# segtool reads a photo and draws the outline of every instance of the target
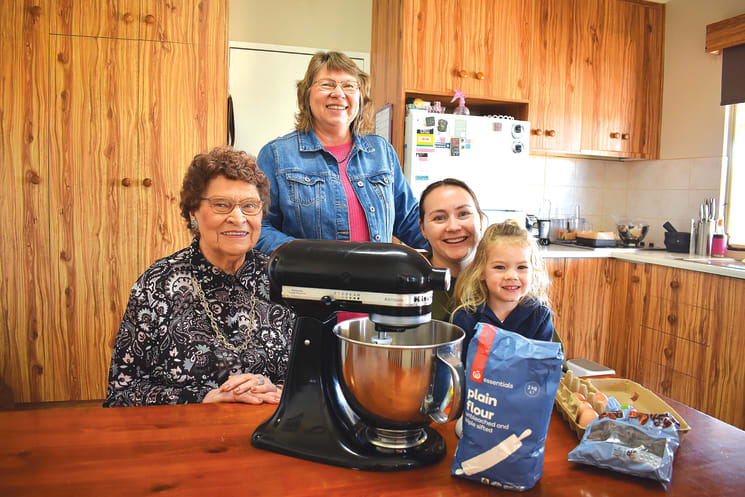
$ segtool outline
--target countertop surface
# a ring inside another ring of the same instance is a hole
[[[579,444],[576,435],[556,410],[552,414],[545,445],[542,478],[532,490],[517,494],[449,476],[457,442],[453,422],[433,426],[445,439],[447,454],[434,465],[408,471],[372,472],[335,467],[265,451],[251,446],[250,437],[256,426],[276,409],[272,405],[208,404],[148,407],[61,409],[0,412],[0,496],[97,496],[106,495],[217,496],[224,495],[328,497],[333,496],[383,496],[412,497],[435,496],[513,496],[698,497],[703,495],[742,496],[745,489],[745,473],[741,470],[745,453],[745,432],[672,400],[665,399],[692,426],[675,454],[671,488],[666,492],[660,483],[568,461],[567,453]]]
[[[545,247],[540,247],[540,254],[544,259],[567,258],[614,258],[636,263],[648,263],[730,277],[745,279],[745,263],[732,258],[708,258],[700,256],[692,256],[686,253],[673,253],[657,249],[615,248],[590,248],[568,244],[558,243],[553,243]]]

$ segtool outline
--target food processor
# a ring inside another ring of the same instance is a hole
[[[455,419],[462,414],[464,375],[460,354],[464,332],[455,325],[430,319],[433,290],[449,288],[450,277],[448,269],[433,268],[427,259],[411,248],[395,244],[314,240],[293,240],[279,247],[271,256],[268,267],[272,300],[285,302],[297,315],[288,373],[279,404],[273,415],[256,429],[251,440],[255,447],[318,462],[365,470],[389,471],[415,468],[438,462],[446,453],[443,437],[428,425],[432,422],[444,423]],[[369,313],[369,317],[336,323],[336,311]]]

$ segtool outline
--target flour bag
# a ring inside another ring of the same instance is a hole
[[[466,389],[462,436],[458,444],[451,469],[451,475],[481,482],[486,485],[518,491],[531,489],[542,475],[545,441],[555,396],[561,376],[563,353],[559,343],[533,340],[485,323],[478,323],[476,333],[469,344],[466,365]]]

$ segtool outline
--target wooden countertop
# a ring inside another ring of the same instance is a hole
[[[513,495],[517,494],[450,477],[450,467],[456,444],[453,423],[436,427],[446,439],[448,454],[438,464],[421,469],[390,473],[374,473],[328,466],[257,449],[249,443],[254,428],[272,413],[274,406],[249,406],[233,404],[211,404],[108,409],[94,408],[0,412],[0,496],[46,495],[65,496],[105,495],[296,496],[440,496]],[[659,483],[568,462],[567,453],[579,443],[569,427],[554,411],[547,439],[543,477],[534,488],[523,495],[554,496],[606,496],[639,497],[647,495],[669,496],[745,496],[745,472],[741,471],[745,457],[745,432],[671,400],[667,400],[692,427],[676,454],[671,488],[667,494]]]

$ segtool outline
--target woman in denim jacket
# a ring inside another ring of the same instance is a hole
[[[373,104],[369,97],[370,84],[368,75],[359,69],[353,60],[340,52],[318,52],[311,60],[303,80],[297,83],[298,107],[296,130],[265,145],[258,154],[257,163],[270,180],[271,200],[269,210],[263,221],[257,249],[268,254],[283,243],[294,238],[359,241],[391,242],[393,236],[416,248],[423,248],[426,244],[418,225],[418,203],[404,177],[397,157],[391,145],[383,138],[370,133],[373,127]]]

